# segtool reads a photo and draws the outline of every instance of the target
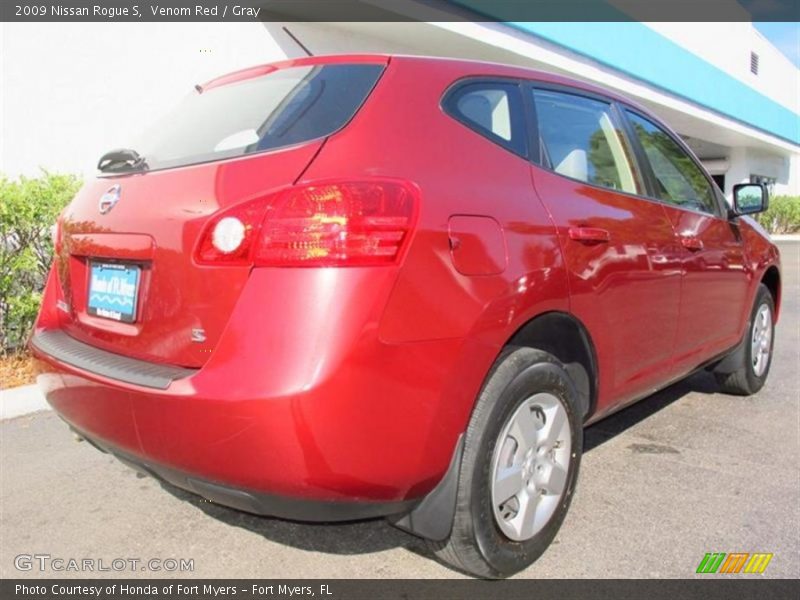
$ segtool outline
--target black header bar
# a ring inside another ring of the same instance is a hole
[[[579,21],[583,22],[652,21],[716,22],[755,21],[800,21],[800,0],[233,0],[121,0],[117,1],[87,0],[0,0],[0,22],[88,22],[119,21],[136,22],[237,21],[360,22],[399,21]]]

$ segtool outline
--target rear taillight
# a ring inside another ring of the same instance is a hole
[[[391,264],[398,259],[409,237],[417,210],[418,196],[416,187],[406,182],[382,180],[316,183],[292,187],[265,198],[239,205],[218,214],[208,223],[198,246],[197,260],[202,263],[287,267],[306,266],[361,266]]]

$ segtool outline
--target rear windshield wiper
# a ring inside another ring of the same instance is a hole
[[[144,157],[139,155],[134,149],[119,148],[105,153],[100,159],[97,166],[99,171],[107,173],[125,173],[130,172],[145,171],[149,168]]]

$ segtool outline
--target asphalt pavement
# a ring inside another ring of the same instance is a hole
[[[783,243],[784,298],[770,379],[760,394],[745,398],[720,394],[711,375],[701,372],[587,429],[585,454],[573,505],[554,543],[539,561],[518,576],[525,578],[691,577],[706,552],[766,552],[774,555],[764,574],[751,576],[800,578],[800,243]],[[64,424],[51,412],[41,412],[0,422],[0,577],[115,576],[119,577],[376,578],[446,578],[463,576],[435,560],[420,540],[378,520],[348,524],[312,525],[251,516],[221,507],[139,475],[85,443],[77,443]],[[70,567],[69,559],[92,559],[96,568],[127,565],[123,571],[89,572],[52,570],[52,566]],[[38,554],[64,560],[39,571],[39,560],[24,557]],[[177,565],[168,560],[192,560],[192,572],[164,571]],[[159,572],[141,569],[152,558],[162,562],[149,564]],[[131,571],[131,559],[143,560]]]

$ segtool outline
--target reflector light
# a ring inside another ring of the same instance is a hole
[[[229,254],[239,248],[245,237],[246,229],[244,224],[237,217],[225,217],[218,222],[215,226],[212,233],[212,243],[216,249],[225,254]]]

